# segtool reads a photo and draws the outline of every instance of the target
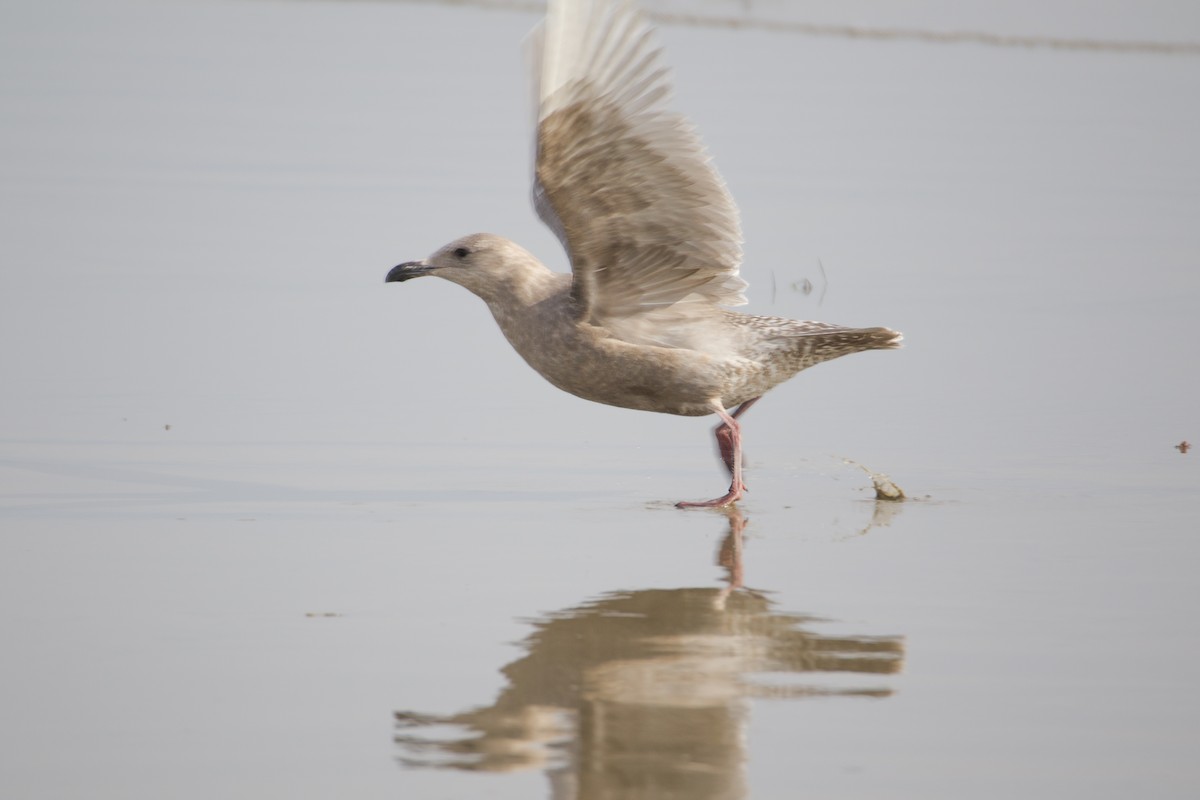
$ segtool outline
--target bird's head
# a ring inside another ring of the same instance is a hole
[[[458,284],[487,300],[506,288],[517,287],[535,274],[546,270],[534,257],[518,245],[502,237],[485,233],[479,233],[460,238],[444,246],[424,260],[402,263],[392,268],[387,274],[385,282],[401,282],[428,275],[436,275]]]

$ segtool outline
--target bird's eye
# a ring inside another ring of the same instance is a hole
[[[470,253],[470,249],[463,247],[459,247],[454,250],[453,253],[457,258],[461,259],[466,258]]]

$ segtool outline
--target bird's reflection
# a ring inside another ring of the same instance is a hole
[[[718,551],[718,563],[728,571],[726,587],[613,592],[534,622],[535,629],[522,645],[528,654],[501,669],[509,683],[492,705],[442,717],[403,710],[395,714],[400,760],[404,765],[493,772],[546,768],[556,798],[736,798],[744,796],[745,726],[749,699],[824,696],[888,697],[892,692],[883,676],[899,672],[905,651],[902,636],[823,635],[807,628],[820,618],[774,610],[766,596],[743,587],[743,518],[736,509],[729,511],[729,530]],[[832,673],[852,673],[861,677],[832,683]]]

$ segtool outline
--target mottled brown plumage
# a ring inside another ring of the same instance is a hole
[[[557,387],[588,400],[627,408],[683,415],[718,414],[717,442],[733,481],[727,494],[712,501],[679,504],[710,506],[731,504],[742,496],[740,429],[736,418],[767,391],[809,366],[854,352],[897,347],[901,335],[886,328],[856,328],[736,313],[721,306],[744,304],[739,223],[736,207],[687,120],[665,108],[670,85],[651,31],[630,3],[606,0],[551,0],[545,25],[532,37],[539,105],[534,197],[539,214],[560,238],[570,258],[572,275],[554,273],[514,242],[489,234],[474,234],[450,243],[423,261],[402,263],[387,274],[388,282],[434,274],[464,286],[486,302],[508,341],[535,370]]]

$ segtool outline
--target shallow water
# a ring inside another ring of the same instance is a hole
[[[847,38],[674,25],[663,30],[682,108],[695,119],[743,211],[751,311],[903,330],[907,347],[824,364],[774,392],[745,417],[750,491],[738,517],[671,507],[724,488],[706,421],[642,414],[583,403],[549,388],[508,349],[478,300],[441,281],[383,285],[386,269],[475,229],[507,234],[562,269],[563,257],[527,205],[529,110],[519,43],[536,18],[527,12],[409,3],[139,3],[14,5],[0,11],[4,289],[0,294],[0,588],[3,659],[0,793],[7,797],[829,797],[1193,796],[1200,787],[1195,696],[1198,457],[1173,445],[1200,440],[1194,320],[1200,289],[1199,57]],[[814,7],[810,21],[903,28],[1200,42],[1200,20],[1189,4],[1106,6],[1110,15],[1079,18],[1065,2],[973,18],[933,5],[905,17],[892,4]],[[891,475],[912,499],[881,504],[860,466]]]

